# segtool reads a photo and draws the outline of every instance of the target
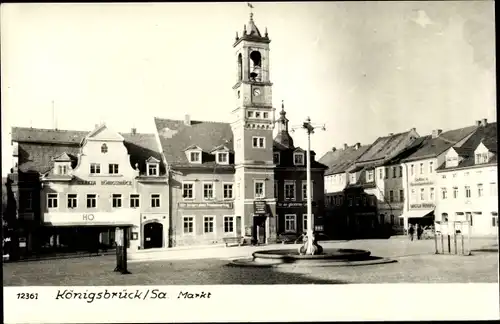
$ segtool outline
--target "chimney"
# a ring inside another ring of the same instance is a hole
[[[349,147],[348,146],[345,142],[343,145],[344,150],[345,150]]]
[[[487,126],[487,119],[485,118],[481,120],[481,126]]]
[[[476,120],[475,125],[476,126],[480,126],[481,125],[481,121],[480,120]]]
[[[436,129],[432,131],[432,138],[436,138],[440,136],[442,132],[442,130],[440,129]]]
[[[389,136],[393,136],[395,134],[393,133],[389,133]]]
[[[360,148],[361,144],[359,142],[355,144],[355,150],[358,150]]]
[[[191,122],[190,115],[188,114],[185,115],[185,119],[184,121],[185,125],[190,126],[191,124]]]
[[[336,151],[336,147],[332,147],[332,152],[335,152]]]
[[[131,131],[131,132],[134,136],[137,132],[137,129],[136,128],[132,128]]]

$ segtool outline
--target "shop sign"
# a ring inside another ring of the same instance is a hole
[[[201,209],[205,208],[218,209],[232,209],[233,207],[233,203],[231,202],[179,202],[178,204],[179,208],[190,209]]]
[[[130,186],[132,185],[132,181],[126,180],[113,181],[109,180],[101,180],[99,184],[105,186],[110,185],[108,186],[121,185]],[[78,185],[90,185],[92,186],[97,185],[97,181],[87,180],[76,180],[72,183]]]
[[[428,184],[432,184],[433,182],[432,180],[426,177],[418,177],[414,179],[412,179],[414,180],[410,183],[415,185]]]
[[[431,209],[435,208],[435,205],[431,203],[423,203],[421,204],[412,204],[411,203],[410,208],[417,209]]]
[[[108,224],[111,225],[127,225],[135,223],[135,219],[137,216],[137,212],[126,210],[122,210],[115,212],[106,212],[84,213],[73,213],[55,212],[43,214],[43,222],[48,224],[49,223],[54,226],[63,226],[67,225],[70,226],[83,225],[81,226],[90,225]]]
[[[265,201],[254,201],[254,214],[257,215],[267,215],[268,213],[267,209],[267,205]]]
[[[300,207],[306,207],[307,205],[307,201],[302,201],[304,202],[279,202],[277,203],[277,207],[287,208]],[[312,207],[316,207],[316,202],[312,201],[311,203]]]

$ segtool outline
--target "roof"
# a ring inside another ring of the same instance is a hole
[[[406,132],[400,133],[383,137],[379,137],[366,151],[356,162],[359,163],[363,163],[380,160],[385,160],[389,156],[395,152],[404,149],[408,135],[412,132],[410,131]]]
[[[327,152],[324,156],[319,159],[319,162],[327,166],[328,168],[324,175],[329,175],[336,174],[344,172],[356,161],[358,157],[365,153],[370,146],[371,145],[361,145],[356,151],[355,146],[349,147],[346,149],[331,151]]]
[[[419,149],[415,151],[410,155],[403,159],[402,158],[402,162],[405,162],[423,159],[435,157],[448,149],[464,138],[472,133],[478,127],[474,126],[470,126],[441,133],[438,137],[434,138],[430,135],[426,137],[425,143],[423,143]]]
[[[279,152],[280,156],[279,163],[277,167],[279,168],[298,167],[294,163],[294,153],[299,152],[304,153],[304,163],[303,168],[307,167],[307,161],[306,154],[302,148],[298,147],[294,148],[286,149],[282,147],[278,147],[274,146],[274,152]],[[316,169],[323,169],[325,170],[329,167],[315,160],[315,152],[311,150],[311,168]]]
[[[89,131],[61,130],[30,128],[12,127],[12,140],[19,143],[18,151],[19,153],[19,172],[35,172],[44,173],[53,168],[53,158],[57,158],[66,153],[72,162],[72,167],[75,167],[77,163],[77,157],[80,151],[80,144],[85,137],[90,133]],[[124,143],[130,156],[131,166],[135,168],[136,162],[139,166],[140,173],[146,172],[146,160],[152,156],[159,160],[161,159],[161,155],[157,148],[156,139],[154,134],[139,133],[120,133],[124,138]],[[160,174],[164,173],[164,168],[160,167]]]
[[[401,152],[400,153],[384,162],[383,165],[387,166],[388,165],[398,164],[419,150],[427,144],[432,138],[432,136],[428,135],[429,136],[425,136],[417,138],[413,143]]]
[[[229,150],[233,151],[233,133],[230,124],[226,123],[206,121],[191,121],[189,126],[182,120],[163,119],[154,117],[155,123],[161,145],[166,161],[173,167],[215,167],[215,156],[209,153],[224,144]],[[202,158],[202,165],[192,165],[188,160],[184,150],[193,145],[200,147],[203,151]],[[232,162],[230,157],[230,163]]]
[[[475,160],[474,152],[481,143],[482,143],[494,154],[487,163],[480,165],[497,164],[497,157],[496,153],[497,149],[497,124],[495,121],[494,123],[490,123],[485,126],[481,126],[477,127],[475,132],[459,147],[453,147],[454,150],[463,158],[456,167],[449,168],[445,168],[445,162],[437,170],[453,170],[472,166],[476,165]]]

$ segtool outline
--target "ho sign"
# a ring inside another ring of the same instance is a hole
[[[94,214],[83,214],[83,220],[86,221],[93,221],[94,219]]]

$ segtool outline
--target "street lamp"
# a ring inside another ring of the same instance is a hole
[[[306,162],[306,168],[307,182],[306,186],[307,194],[307,232],[306,237],[303,245],[299,248],[299,252],[302,256],[302,254],[313,255],[322,253],[322,247],[318,245],[315,239],[313,232],[312,206],[311,187],[311,168],[310,147],[311,139],[310,141],[311,134],[313,134],[315,129],[319,128],[324,131],[326,129],[324,124],[312,124],[310,117],[307,117],[306,121],[301,125],[291,127],[293,132],[297,129],[302,128],[307,131],[307,135],[308,143],[307,141]]]

